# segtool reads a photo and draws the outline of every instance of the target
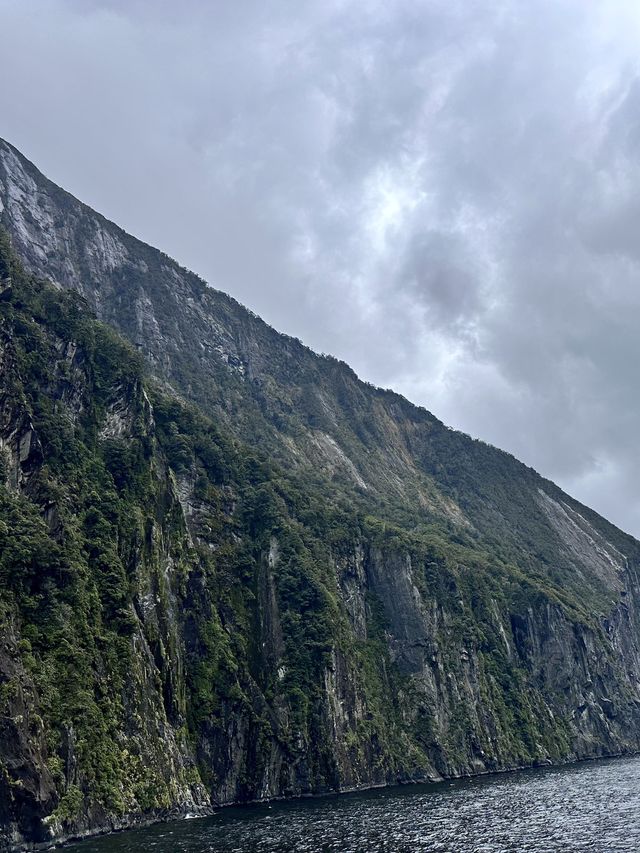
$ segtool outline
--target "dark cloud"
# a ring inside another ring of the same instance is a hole
[[[640,312],[640,201],[640,79],[637,74],[640,14],[631,0],[586,4],[581,0],[481,0],[425,0],[215,3],[138,0],[0,0],[0,51],[2,135],[17,145],[51,177],[134,233],[164,249],[260,313],[272,324],[350,362],[364,378],[399,390],[453,424],[517,454],[624,527],[640,535],[639,458],[635,445],[640,423],[636,376],[640,345],[636,329]]]

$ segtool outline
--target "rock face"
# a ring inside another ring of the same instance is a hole
[[[277,333],[241,306],[55,187],[9,145],[0,141],[0,217],[7,234],[0,241],[0,849],[8,850],[230,803],[443,777],[640,750],[640,544],[506,454],[448,429],[430,414],[394,394],[362,384],[348,367]]]

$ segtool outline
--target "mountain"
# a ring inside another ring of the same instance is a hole
[[[509,455],[449,428],[402,397],[361,382],[349,367],[273,330],[256,316],[161,253],[139,242],[50,182],[14,148],[0,140],[0,541],[0,849],[8,850],[184,813],[205,813],[214,805],[447,777],[640,750],[640,544]]]

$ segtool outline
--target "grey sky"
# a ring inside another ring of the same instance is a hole
[[[453,425],[511,451],[629,531],[640,536],[640,396],[637,383],[640,343],[640,7],[631,0],[374,0],[167,2],[155,0],[0,0],[0,132],[54,180],[135,234],[161,248],[258,312],[271,324],[349,362],[363,378],[400,391]]]

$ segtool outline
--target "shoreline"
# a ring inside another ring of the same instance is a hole
[[[97,827],[84,833],[56,838],[24,847],[9,847],[10,853],[24,853],[28,851],[63,850],[98,838],[146,829],[153,826],[187,820],[197,820],[209,818],[227,809],[246,809],[267,806],[274,803],[303,803],[307,801],[342,797],[378,791],[400,789],[408,790],[415,787],[438,787],[447,783],[464,782],[487,777],[502,777],[508,774],[518,774],[530,771],[567,769],[579,765],[638,757],[640,751],[624,751],[600,755],[569,759],[559,762],[543,762],[510,767],[496,770],[482,771],[432,779],[405,780],[386,784],[375,784],[343,788],[339,790],[234,802],[215,805],[193,812],[187,810],[183,812],[178,808],[153,815],[145,814],[127,816],[110,827]]]

